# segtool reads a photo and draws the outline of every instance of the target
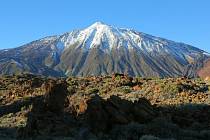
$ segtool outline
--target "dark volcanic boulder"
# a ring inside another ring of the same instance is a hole
[[[59,113],[63,112],[64,108],[64,105],[67,94],[67,86],[66,82],[62,81],[58,81],[58,82],[52,80],[51,82],[47,83],[44,84],[44,89],[45,87],[46,92],[44,96],[44,103],[47,111],[51,111],[55,113]]]
[[[70,107],[69,107],[73,114],[76,114],[76,118],[81,121],[85,124],[90,127],[91,131],[95,133],[100,132],[98,131],[106,132],[110,130],[114,125],[123,124],[128,124],[132,122],[146,123],[156,117],[157,113],[152,105],[145,99],[139,99],[139,101],[134,103],[130,101],[121,98],[117,96],[112,96],[108,99],[106,100],[97,95],[96,95],[89,97],[90,98],[84,97],[72,96],[70,100],[74,100],[74,102],[70,102]]]
[[[102,132],[107,131],[109,123],[110,123],[109,120],[109,115],[105,109],[104,110],[105,101],[98,96],[95,96],[93,97],[89,100],[87,102],[87,110],[85,110],[84,117],[85,115],[85,120],[93,132],[102,131]]]
[[[140,98],[139,100],[134,102],[133,109],[133,113],[135,117],[135,120],[141,123],[147,122],[153,119],[157,114],[157,113],[154,109],[150,102],[146,99],[144,98]]]
[[[27,138],[28,137],[39,135],[45,136],[50,135],[57,136],[61,135],[63,136],[68,134],[69,132],[69,127],[67,123],[65,121],[63,113],[64,108],[64,104],[67,94],[67,87],[66,82],[62,81],[56,81],[52,80],[48,83],[45,83],[43,86],[44,89],[45,87],[46,93],[43,97],[38,98],[33,104],[32,110],[31,111],[28,115],[28,117],[27,124],[25,128],[19,130],[18,133],[19,137]]]

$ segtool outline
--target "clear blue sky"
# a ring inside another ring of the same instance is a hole
[[[75,29],[84,28],[97,21],[99,21],[116,26],[130,28],[153,35],[193,45],[206,51],[210,52],[210,0],[73,0],[0,0],[0,49],[17,47],[24,44],[37,39],[50,35],[62,34],[63,33]]]

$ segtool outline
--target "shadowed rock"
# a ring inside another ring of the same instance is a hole
[[[46,83],[45,82],[44,87],[46,91],[46,92],[44,96],[44,103],[47,111],[51,111],[55,113],[62,113],[64,109],[64,105],[67,94],[67,84],[63,81],[55,82],[57,81],[52,81],[48,83]]]
[[[111,96],[109,99],[105,100],[100,97],[101,96],[95,95],[87,99],[79,97],[76,100],[74,96],[74,102],[72,105],[70,102],[70,107],[74,114],[78,114],[76,116],[78,120],[82,120],[90,127],[91,131],[95,132],[96,133],[100,131],[105,132],[106,132],[110,129],[115,125],[120,124],[127,124],[131,122],[134,122],[145,123],[152,120],[155,116],[156,117],[157,113],[152,105],[147,100],[143,98],[139,99],[139,101],[133,103],[133,102],[122,99],[116,96]]]
[[[56,81],[52,80],[48,83],[42,84],[42,88],[44,88],[46,92],[46,94],[42,97],[36,100],[33,104],[32,111],[28,114],[28,118],[26,127],[22,129],[18,132],[19,137],[26,138],[29,136],[40,135],[66,135],[68,132],[68,124],[66,124],[63,115],[64,105],[67,94],[67,87],[65,82],[63,81]]]

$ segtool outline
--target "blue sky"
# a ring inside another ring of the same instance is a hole
[[[73,0],[0,0],[0,49],[17,47],[34,40],[47,36],[61,34],[72,30],[86,27],[97,21],[101,21],[108,24],[120,27],[132,28],[142,32],[180,42],[183,42],[197,47],[210,52],[210,0]]]

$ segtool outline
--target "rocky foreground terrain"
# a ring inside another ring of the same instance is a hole
[[[9,140],[17,139],[60,140],[89,140],[87,139],[96,140],[180,140],[205,140],[210,139],[210,94],[209,87],[210,82],[199,79],[175,78],[159,79],[147,79],[139,77],[134,78],[121,74],[114,74],[110,76],[86,77],[73,77],[56,79],[26,74],[21,75],[5,76],[0,76],[0,139]]]

